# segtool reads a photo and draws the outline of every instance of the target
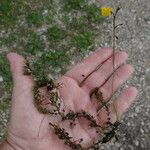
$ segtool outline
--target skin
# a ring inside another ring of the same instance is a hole
[[[70,148],[63,144],[63,141],[59,140],[53,132],[53,128],[49,126],[49,122],[54,120],[54,117],[50,117],[47,115],[42,114],[38,112],[33,103],[33,94],[32,90],[34,85],[34,82],[31,76],[27,76],[23,75],[23,67],[25,61],[23,57],[15,53],[9,53],[7,57],[10,63],[14,84],[13,92],[12,97],[12,102],[8,132],[8,135],[6,140],[0,147],[1,150],[11,150],[15,149],[20,150],[45,150],[49,149],[62,150],[69,150]],[[63,83],[62,88],[60,88],[60,95],[66,108],[66,111],[72,110],[77,111],[83,109],[87,111],[94,116],[101,126],[105,126],[105,122],[107,121],[107,116],[104,108],[98,115],[95,111],[100,104],[94,97],[95,96],[90,97],[90,91],[96,87],[100,87],[99,91],[101,91],[103,95],[104,101],[111,97],[112,93],[111,79],[110,75],[112,74],[112,49],[99,49],[84,60],[80,63],[73,67],[63,76],[55,82]],[[85,147],[88,146],[97,139],[98,135],[93,128],[89,128],[88,122],[83,119],[77,120],[76,125],[72,130],[67,122],[62,122],[55,116],[56,122],[59,126],[66,128],[71,136],[72,136],[77,140],[82,137],[84,139],[82,143]],[[128,57],[125,52],[119,52],[115,54],[115,69],[114,90],[116,90],[130,77],[134,70],[132,66],[125,63]],[[134,87],[129,87],[122,92],[120,96],[115,99],[115,104],[118,114],[121,118],[122,115],[129,107],[134,101],[137,94],[137,89]],[[116,121],[116,116],[113,105],[110,105],[111,115],[110,113],[111,121],[112,122]],[[94,71],[80,87],[79,85],[84,78],[94,70],[99,64],[102,64],[100,68],[95,72]]]

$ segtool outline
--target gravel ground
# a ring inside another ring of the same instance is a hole
[[[104,5],[111,6],[121,6],[122,8],[118,17],[118,22],[124,24],[117,32],[119,38],[117,42],[118,49],[125,51],[129,54],[129,63],[132,63],[135,68],[135,72],[132,78],[127,83],[131,85],[135,85],[138,88],[139,92],[137,100],[130,109],[125,115],[122,121],[122,125],[120,127],[118,132],[118,136],[119,140],[117,142],[115,139],[107,144],[102,146],[101,149],[110,150],[143,150],[150,149],[150,114],[150,72],[150,31],[150,0],[113,0],[113,4],[111,0],[103,0]],[[96,40],[97,46],[102,47],[109,47],[111,46],[109,33],[111,33],[110,26],[108,28],[107,23],[103,28],[103,35]],[[7,112],[4,116],[4,122],[7,122],[7,118],[8,114]],[[4,125],[2,128],[6,128]],[[105,33],[108,32],[108,34]],[[97,0],[92,0],[95,1]],[[97,3],[98,6],[98,2]]]
[[[125,115],[119,130],[118,135],[119,141],[114,140],[108,144],[101,147],[101,149],[110,150],[143,150],[150,149],[150,141],[149,143],[150,137],[150,12],[150,0],[114,0],[113,2],[108,0],[104,0],[103,3],[107,6],[121,6],[122,8],[118,17],[118,22],[124,24],[118,31],[118,36],[119,38],[117,42],[118,49],[125,51],[129,54],[129,63],[133,64],[135,68],[135,72],[132,78],[128,82],[128,84],[136,86],[138,88],[139,92],[137,100],[130,109]],[[98,38],[99,43],[98,44],[102,47],[106,46],[110,46],[110,42],[100,42],[103,41],[107,41],[107,37],[105,33],[103,37]],[[108,32],[109,34],[109,29]]]

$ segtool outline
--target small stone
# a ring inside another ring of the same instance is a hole
[[[142,120],[141,125],[143,126],[145,124]]]
[[[127,125],[130,126],[130,122],[128,122]]]
[[[3,82],[3,78],[4,77],[0,76],[0,82]]]
[[[139,132],[144,133],[144,130],[142,129],[139,130],[141,131]]]
[[[139,145],[139,141],[135,141],[135,145],[138,146]]]
[[[43,16],[44,15],[48,14],[48,10],[44,10],[43,12]]]
[[[137,106],[135,109],[136,113],[139,113],[140,112],[140,108]]]

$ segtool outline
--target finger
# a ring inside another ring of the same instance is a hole
[[[103,98],[105,100],[109,99],[112,95],[112,91],[113,92],[115,92],[122,84],[126,82],[126,80],[130,77],[134,70],[134,69],[131,65],[127,64],[125,64],[118,68],[114,74],[114,79],[113,79],[112,75],[109,79],[102,87],[100,87],[99,91],[102,92]],[[112,80],[114,80],[113,83],[113,91],[112,90]]]
[[[32,91],[33,85],[34,85],[33,80],[31,76],[26,76],[24,75],[24,71],[25,59],[21,56],[15,53],[10,53],[7,55],[8,61],[9,59],[12,74],[13,78],[14,86],[14,90],[12,91],[17,92],[13,94],[19,93],[17,94],[19,95],[23,94],[22,95],[26,93],[26,95],[28,94],[30,95]]]
[[[112,60],[113,58],[112,57],[110,58],[102,65],[100,69],[95,72],[88,78],[87,79],[84,83],[83,87],[88,93],[95,88],[100,86],[109,78],[113,71],[113,67],[112,63],[113,65]],[[119,52],[115,54],[115,64],[114,68],[116,69],[126,61],[128,57],[127,53],[123,52]]]
[[[124,91],[118,98],[114,99],[115,101],[115,106],[113,102],[112,103],[109,107],[109,104],[108,107],[110,114],[108,115],[107,111],[105,107],[105,106],[100,109],[102,110],[99,110],[98,115],[98,119],[99,117],[100,124],[101,124],[105,125],[108,120],[109,117],[110,119],[109,121],[113,123],[114,122],[116,121],[118,115],[119,119],[120,119],[120,118],[127,110],[134,101],[137,95],[137,93],[138,93],[136,88],[134,87],[130,87]]]
[[[113,88],[113,92],[114,92],[130,77],[134,70],[134,68],[130,65],[126,64],[118,68],[114,74]],[[111,76],[107,82],[101,87],[99,89],[97,92],[100,94],[101,93],[102,95],[102,99],[103,97],[102,102],[108,101],[107,100],[113,95],[112,92],[112,81],[113,77]],[[91,100],[91,101],[95,107],[96,108],[100,107],[101,103],[101,101],[97,99],[93,94]]]
[[[133,72],[134,69],[133,68],[131,65],[126,64],[122,66],[117,69],[114,75],[115,75],[114,82],[114,88],[113,90],[116,91],[129,77]],[[103,100],[103,102],[108,100],[112,96],[112,76],[99,90],[99,92],[102,92]],[[101,107],[101,102],[96,99],[94,95],[93,95],[91,100],[86,107],[87,111],[91,112],[89,113],[92,114],[96,114],[95,109],[97,110],[99,110],[97,109]],[[106,118],[107,118],[106,113],[107,113],[105,109],[103,113],[104,114],[106,114],[102,117],[105,119],[102,119],[101,123],[103,123]]]
[[[137,95],[138,91],[135,87],[130,87],[124,91],[117,99],[115,103],[117,111],[118,116],[120,116],[120,118],[123,114],[124,113],[127,111],[130,106],[134,101]],[[116,116],[114,112],[113,114],[114,114],[112,118],[112,120],[116,120]],[[111,105],[112,109],[114,109],[113,105],[112,107]],[[115,112],[115,110],[112,111]]]
[[[31,82],[32,84],[33,82],[31,78],[31,76],[25,76],[24,73],[24,69],[23,71],[25,63],[25,59],[21,56],[15,53],[10,53],[6,55],[8,56],[7,57],[10,63],[11,70],[13,78],[14,84],[21,84],[21,85],[23,84],[19,81],[26,81],[28,84],[29,85],[31,86]]]
[[[23,57],[15,53],[10,53],[7,55],[8,61],[9,59],[12,74],[13,78],[14,85],[13,92],[13,96],[18,98],[27,95],[25,96],[29,95],[32,95],[32,91],[33,85],[34,84],[32,79],[31,76],[25,76],[23,73],[24,66],[25,60]],[[27,101],[26,99],[24,102],[24,98],[20,98],[19,102],[23,102],[23,103]],[[14,97],[13,99],[13,103],[16,103],[17,106],[18,102]]]
[[[10,121],[10,125],[14,127],[15,129],[17,126],[18,129],[21,127],[18,127],[19,126],[19,122],[26,120],[26,126],[30,125],[28,124],[35,121],[37,117],[38,112],[35,107],[33,103],[33,87],[34,83],[31,77],[23,75],[23,71],[24,63],[25,61],[23,57],[15,53],[9,53],[7,56],[8,59],[10,63],[12,75],[13,75],[14,84],[12,97],[11,116]],[[26,128],[28,128],[27,126]]]
[[[122,116],[127,110],[131,105],[134,101],[137,95],[137,89],[134,87],[130,87],[124,91],[119,98],[117,98],[116,102],[117,114],[119,114],[119,116]],[[114,109],[113,104],[108,107],[110,112],[110,115],[108,115],[105,107],[104,106],[102,110],[101,110],[97,116],[99,121],[99,124],[104,127],[107,127],[107,121],[111,121],[109,122],[114,123],[116,120],[116,114]],[[96,139],[98,138],[98,134],[93,130],[91,130],[87,128],[87,133],[89,133],[89,134],[92,139]],[[108,119],[109,117],[110,119],[110,120]]]
[[[110,57],[111,57],[112,53],[112,49],[98,49],[98,50],[89,56],[84,60],[80,63],[78,64],[65,74],[67,76],[72,78],[76,80],[78,84],[84,79],[84,77],[88,76],[88,74],[90,74],[97,66],[101,64]]]

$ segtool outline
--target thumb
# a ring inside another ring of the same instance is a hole
[[[31,135],[34,136],[35,133],[37,133],[37,130],[39,126],[40,122],[43,117],[44,116],[39,114],[41,113],[39,113],[34,105],[33,100],[34,99],[33,90],[34,82],[31,76],[24,75],[24,70],[23,70],[25,63],[25,59],[21,56],[15,53],[9,53],[7,56],[8,59],[10,63],[10,66],[13,78],[14,84],[12,98],[11,110],[10,114],[9,131],[10,132],[15,134],[16,135],[20,136],[25,135],[23,136],[27,137]]]
[[[20,82],[20,80],[23,76],[23,68],[25,63],[25,59],[21,56],[16,53],[9,53],[8,55],[7,53],[7,58],[9,61],[12,74],[14,82],[17,83],[19,80]]]
[[[17,95],[17,97],[26,93],[28,96],[28,94],[31,95],[34,83],[32,78],[33,77],[24,75],[24,71],[25,59],[21,56],[16,53],[10,53],[8,54],[7,55],[7,59],[9,60],[10,64],[10,66],[12,74],[14,86],[13,91],[13,97]],[[15,101],[14,99],[13,101]]]
[[[12,74],[14,85],[15,86],[22,88],[22,87],[27,86],[25,87],[31,89],[33,86],[33,80],[31,76],[28,76],[24,75],[24,71],[25,59],[21,56],[16,53],[9,53],[8,55],[7,53],[7,58],[9,61]],[[25,84],[23,84],[24,82]]]

